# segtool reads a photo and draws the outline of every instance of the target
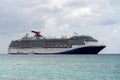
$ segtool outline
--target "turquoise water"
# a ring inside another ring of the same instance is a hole
[[[120,80],[120,55],[0,55],[0,80]]]

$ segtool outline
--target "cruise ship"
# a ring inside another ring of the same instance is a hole
[[[61,38],[54,38],[46,37],[42,36],[40,32],[34,31],[30,31],[36,35],[32,37],[27,36],[29,35],[27,34],[21,39],[11,41],[11,42],[8,49],[8,54],[97,54],[103,49],[107,46],[98,44],[98,40],[97,40],[90,36],[84,35],[80,35],[82,36],[75,35],[71,37],[67,38],[66,36],[62,36]]]

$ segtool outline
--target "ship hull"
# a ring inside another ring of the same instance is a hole
[[[97,54],[104,48],[106,47],[104,46],[86,46],[88,47],[79,48],[68,51],[62,52],[58,54]]]
[[[24,55],[34,54],[38,55],[45,54],[97,54],[104,48],[106,47],[104,46],[100,45],[102,46],[89,46],[79,47],[67,50],[63,51],[61,51],[55,52],[57,51],[53,52],[55,51],[48,52],[44,52],[40,51],[36,52],[18,52],[20,53],[16,52],[9,52],[9,54],[14,54],[19,55],[23,54]],[[52,49],[51,48],[51,50],[52,50]]]

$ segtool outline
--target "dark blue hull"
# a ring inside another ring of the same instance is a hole
[[[102,46],[88,46],[80,48],[78,48],[71,50],[58,53],[49,53],[51,54],[47,53],[33,53],[35,54],[39,54],[43,55],[47,54],[45,55],[56,54],[97,54],[104,48],[106,47],[104,46],[100,45]]]
[[[100,45],[102,46],[89,46],[75,49],[72,50],[59,53],[57,54],[97,54],[104,48],[106,47],[104,46]]]

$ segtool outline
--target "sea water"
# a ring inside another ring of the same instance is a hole
[[[120,55],[0,55],[0,80],[120,80]]]

